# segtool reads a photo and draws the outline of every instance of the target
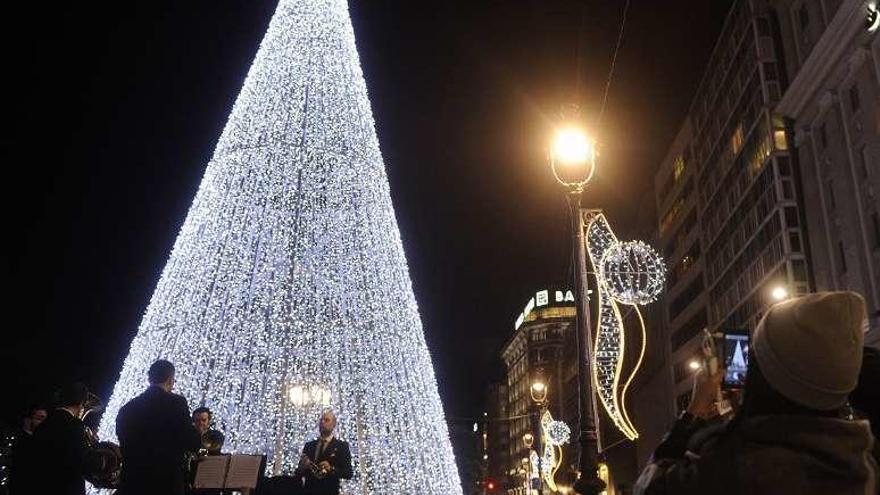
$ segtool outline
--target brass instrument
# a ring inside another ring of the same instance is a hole
[[[302,454],[301,459],[301,465],[304,464],[304,461],[309,461],[309,469],[313,476],[317,479],[323,479],[333,471],[331,463],[331,469],[324,469],[319,467],[318,463],[312,462],[310,458],[306,454]],[[335,451],[329,455],[328,461],[332,460],[335,455]]]
[[[87,449],[86,472],[83,478],[97,488],[118,488],[119,484],[123,459],[120,448],[117,444],[107,441],[100,441],[96,432],[89,426],[84,423],[84,437]],[[83,422],[89,414],[103,410],[103,404],[96,395],[90,393],[80,418]]]
[[[204,450],[207,455],[216,455],[220,454],[224,443],[224,436],[219,431],[212,429],[208,429],[201,437],[201,450]]]

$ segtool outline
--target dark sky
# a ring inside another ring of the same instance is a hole
[[[33,395],[68,379],[81,379],[107,399],[123,359],[276,3],[264,0],[123,1],[119,2],[69,2],[5,8],[1,37],[4,96],[0,148],[4,173],[2,282],[5,289],[0,371],[10,385],[0,406],[7,420]],[[412,277],[447,412],[455,417],[475,414],[486,383],[500,374],[499,348],[512,332],[512,322],[533,291],[565,281],[570,247],[565,202],[543,158],[550,127],[561,103],[580,102],[589,118],[595,113],[609,66],[623,1],[532,0],[420,2],[367,0],[351,2],[352,19]],[[605,208],[619,233],[626,237],[648,195],[653,172],[684,116],[731,0],[633,1],[602,127],[598,131],[603,153],[597,178],[586,195],[587,205]],[[582,74],[581,94],[576,94],[577,66]]]

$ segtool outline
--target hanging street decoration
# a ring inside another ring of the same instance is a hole
[[[549,410],[545,410],[540,417],[541,437],[541,444],[535,447],[541,451],[540,455],[536,450],[530,450],[529,459],[532,480],[541,477],[552,492],[559,491],[555,481],[555,475],[562,463],[563,457],[562,445],[567,444],[570,437],[570,428],[562,421],[554,420]]]
[[[604,408],[618,429],[631,441],[639,436],[629,417],[625,406],[627,389],[638,371],[644,356],[646,340],[645,324],[638,306],[647,304],[656,299],[665,284],[665,269],[662,260],[653,248],[639,241],[621,242],[617,238],[603,213],[593,212],[587,222],[586,242],[588,254],[596,275],[598,315],[597,333],[593,352],[592,373],[597,393]],[[630,306],[638,322],[638,331],[641,335],[637,359],[629,376],[621,382],[626,344],[624,321],[619,305]]]

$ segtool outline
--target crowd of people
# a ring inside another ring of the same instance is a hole
[[[224,435],[213,427],[213,415],[208,407],[199,407],[190,412],[186,398],[173,392],[176,368],[168,360],[158,360],[148,369],[148,385],[145,391],[127,403],[119,410],[116,421],[121,467],[115,493],[119,495],[183,495],[189,493],[221,494],[222,490],[196,491],[193,481],[200,462],[207,456],[222,455]],[[94,454],[95,441],[82,419],[92,397],[83,383],[70,383],[56,394],[56,407],[50,410],[40,407],[31,408],[24,420],[21,429],[12,437],[7,489],[10,495],[84,495],[89,474],[106,468],[106,459]],[[319,438],[305,444],[299,465],[292,475],[265,483],[264,493],[275,493],[280,486],[285,493],[299,493],[311,495],[339,495],[340,479],[350,479],[353,475],[349,445],[334,436],[337,420],[332,410],[325,410],[318,421]]]
[[[864,345],[865,301],[854,292],[820,292],[779,303],[770,308],[752,334],[745,383],[731,412],[719,407],[724,369],[706,366],[695,382],[691,402],[656,450],[633,488],[636,495],[696,494],[863,495],[880,494],[878,430],[880,426],[880,351]],[[212,411],[204,406],[190,412],[186,399],[173,393],[176,372],[172,363],[159,359],[148,369],[148,388],[121,408],[115,421],[122,461],[117,495],[165,494],[182,495],[192,490],[193,473],[204,456],[221,455],[225,436],[214,428]],[[55,409],[30,408],[14,438],[9,495],[83,495],[87,473],[96,468],[90,450],[94,443],[81,419],[92,394],[79,382],[60,389]],[[318,438],[305,444],[294,475],[265,479],[257,493],[339,495],[341,479],[353,478],[351,453],[347,443],[335,437],[336,415],[328,409],[319,416]]]
[[[654,452],[653,457],[636,482],[635,495],[695,494],[872,495],[879,493],[878,464],[880,453],[876,441],[880,417],[880,398],[878,394],[878,350],[864,347],[865,301],[855,292],[823,292],[797,298],[772,306],[752,334],[747,375],[737,409],[731,414],[719,415],[720,384],[725,370],[704,373],[697,378],[691,402]]]

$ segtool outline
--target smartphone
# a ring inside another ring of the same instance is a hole
[[[748,367],[748,361],[750,341],[747,331],[732,331],[724,333],[722,343],[722,354],[725,370],[725,374],[722,383],[722,389],[741,389],[745,384],[746,375]]]

